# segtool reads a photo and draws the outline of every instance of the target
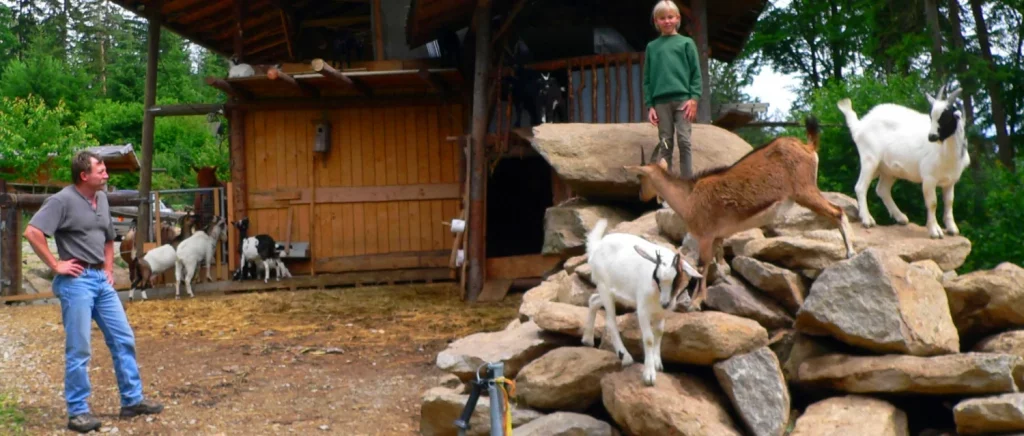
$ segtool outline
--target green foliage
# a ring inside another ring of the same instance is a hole
[[[60,57],[54,57],[51,39],[41,34],[34,40],[23,60],[11,60],[2,72],[2,81],[0,81],[0,95],[10,97],[27,97],[31,95],[39,96],[51,107],[55,107],[61,101],[72,114],[79,114],[91,103],[88,86],[89,78],[83,71],[72,67]]]
[[[96,144],[94,139],[86,133],[84,123],[76,122],[62,102],[51,108],[40,98],[32,95],[27,98],[13,98],[4,97],[0,104],[0,149],[4,170],[0,176],[8,180],[34,178],[42,166],[51,161],[55,172],[51,175],[58,180],[70,182],[70,160],[75,150]]]
[[[1024,190],[1016,188],[1024,185],[1024,174],[1011,174],[1005,168],[990,161],[983,161],[980,171],[965,170],[956,188],[954,215],[962,234],[973,242],[972,251],[961,272],[991,268],[1004,261],[1024,262]],[[835,104],[843,98],[850,98],[855,111],[861,116],[879,103],[896,103],[924,112],[929,107],[922,91],[933,90],[934,86],[923,84],[917,76],[890,75],[882,79],[861,76],[848,78],[846,82],[833,82],[813,93],[810,99],[811,113],[818,117],[822,124],[841,126],[823,129],[819,154],[819,186],[824,191],[836,191],[855,197],[854,188],[860,169],[858,153],[844,119]],[[920,185],[904,181],[897,181],[892,191],[895,202],[914,224],[924,225],[926,219],[926,210]],[[869,208],[879,225],[891,225],[895,223],[874,191],[870,189],[867,195]],[[805,135],[801,129],[791,129],[787,133],[801,137]],[[937,211],[937,218],[941,220],[941,191],[937,191],[940,204]]]
[[[10,394],[4,393],[0,393],[0,433],[10,435],[17,435],[24,434],[25,414],[19,409],[16,401]]]

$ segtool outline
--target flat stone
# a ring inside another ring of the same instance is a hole
[[[582,346],[573,346],[554,349],[525,366],[515,378],[517,399],[522,404],[532,409],[541,410],[584,411],[601,399],[600,380],[604,375],[621,369],[621,362],[613,352]]]
[[[733,270],[743,277],[755,287],[765,293],[792,313],[796,313],[803,303],[808,291],[808,286],[800,275],[794,272],[766,262],[762,262],[750,257],[738,256],[733,259],[731,266]]]
[[[1013,393],[990,397],[966,399],[957,404],[953,411],[958,433],[962,435],[973,435],[1024,431],[1024,393]]]
[[[505,377],[514,378],[520,369],[531,361],[551,350],[567,343],[566,338],[544,332],[536,323],[531,321],[523,324],[517,328],[495,332],[477,333],[452,342],[446,349],[438,353],[436,360],[437,367],[444,371],[457,375],[463,382],[475,378],[477,369],[487,362],[504,362]]]
[[[879,399],[856,395],[829,398],[810,405],[798,419],[790,436],[834,436],[857,435],[888,436],[910,436],[906,413],[887,402]]]
[[[990,270],[975,271],[943,282],[948,297],[953,319],[961,334],[982,335],[1020,326],[1024,326],[1024,268],[1011,263],[1005,262]]]
[[[781,371],[779,360],[773,352],[765,346],[752,352],[738,355],[714,364],[714,372],[719,383],[750,433],[756,436],[783,436],[790,416],[790,397],[788,387]]]

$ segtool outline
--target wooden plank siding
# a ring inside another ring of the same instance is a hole
[[[453,236],[443,222],[452,220],[461,209],[456,163],[457,143],[445,139],[463,132],[461,104],[435,104],[381,107],[365,106],[322,111],[313,110],[248,111],[245,122],[247,203],[251,235],[265,233],[283,242],[288,232],[289,207],[292,211],[290,235],[293,241],[309,241],[316,274],[385,269],[432,268],[447,266]],[[313,152],[316,122],[325,118],[331,123],[330,151],[325,155]],[[293,261],[288,264],[293,274],[308,274],[311,266],[310,261]]]

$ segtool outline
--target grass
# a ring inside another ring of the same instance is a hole
[[[17,435],[24,434],[25,414],[17,407],[17,403],[12,395],[5,393],[0,393],[0,433]]]

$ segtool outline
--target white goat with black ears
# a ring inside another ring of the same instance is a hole
[[[875,190],[892,217],[900,224],[908,224],[908,218],[895,204],[891,195],[891,189],[896,179],[902,179],[921,184],[928,214],[926,226],[932,238],[943,238],[943,233],[936,220],[936,186],[943,189],[945,231],[952,236],[960,233],[953,216],[954,186],[970,163],[962,115],[953,103],[962,91],[957,89],[944,99],[945,84],[936,97],[925,94],[931,105],[930,116],[896,104],[881,104],[871,109],[862,119],[858,119],[849,99],[843,99],[836,105],[843,113],[859,152],[861,169],[859,178],[855,187],[862,224],[866,227],[874,226],[875,222],[867,207],[866,192],[875,177],[880,178]]]
[[[587,236],[587,248],[588,262],[592,269],[592,278],[597,287],[597,293],[590,297],[588,318],[585,326],[582,344],[594,346],[594,328],[597,312],[602,305],[605,309],[606,321],[606,339],[610,339],[623,366],[632,365],[633,359],[622,343],[616,322],[615,301],[630,307],[635,307],[642,338],[644,357],[643,382],[649,386],[654,384],[657,371],[663,370],[661,358],[661,341],[664,330],[664,317],[674,310],[679,298],[685,298],[684,305],[689,306],[689,296],[684,289],[691,279],[703,277],[678,252],[658,245],[631,234],[617,233],[603,236],[607,225],[607,220],[601,219]]]

